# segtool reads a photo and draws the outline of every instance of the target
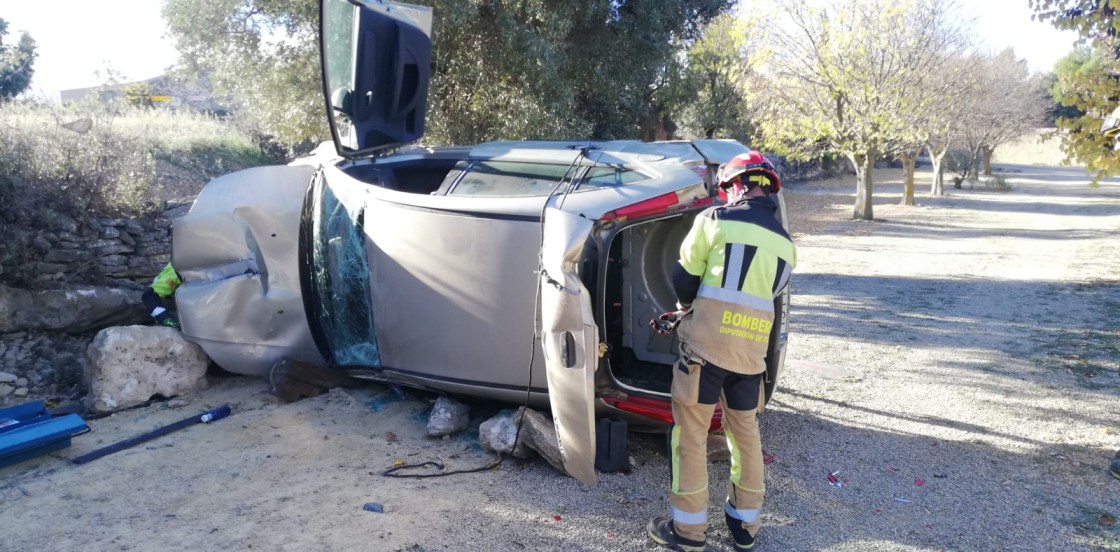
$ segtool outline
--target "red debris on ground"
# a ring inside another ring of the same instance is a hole
[[[769,465],[776,460],[776,455],[768,452],[766,449],[762,449],[763,457],[763,461],[764,465]]]

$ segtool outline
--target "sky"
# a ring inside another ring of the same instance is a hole
[[[177,61],[177,52],[167,36],[166,26],[160,13],[162,0],[0,0],[0,17],[9,23],[8,45],[16,42],[20,31],[27,31],[37,43],[38,56],[31,85],[32,96],[57,100],[60,90],[103,84],[105,71],[110,68],[128,81],[145,79],[161,75]],[[1032,71],[1050,71],[1057,60],[1069,52],[1076,37],[1075,33],[1057,31],[1047,23],[1033,22],[1027,0],[961,0],[962,17],[975,16],[977,33],[992,52],[1012,46],[1018,57],[1026,59]]]

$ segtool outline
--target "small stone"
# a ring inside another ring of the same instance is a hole
[[[17,381],[18,377],[14,374],[6,372],[0,372],[0,383],[12,383]]]
[[[25,387],[21,387],[21,388],[15,390],[14,392],[14,396],[19,397],[26,397],[29,393],[29,389]]]
[[[725,435],[716,433],[717,434],[709,434],[707,441],[707,449],[709,461],[726,461],[730,460],[730,452]]]
[[[0,384],[0,397],[5,397],[12,394],[15,389],[13,386],[6,384]]]
[[[191,401],[181,398],[177,398],[171,400],[166,403],[169,408],[178,408],[189,405]]]
[[[22,377],[17,379],[14,382],[17,387],[25,387],[29,384],[29,380],[25,377]]]
[[[469,406],[446,397],[439,397],[433,407],[427,423],[427,434],[432,437],[440,437],[450,435],[466,428],[469,423]]]

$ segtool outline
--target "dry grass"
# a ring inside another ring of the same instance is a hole
[[[997,148],[993,154],[993,163],[1000,163],[1036,165],[1061,166],[1065,157],[1060,148],[1060,140],[1057,136],[1047,137],[1057,130],[1048,128],[1041,128],[1026,134],[1019,138]]]
[[[175,188],[184,181],[194,189],[213,176],[248,166],[263,164],[268,161],[249,134],[227,122],[199,114],[137,109],[110,108],[99,104],[56,106],[11,103],[0,106],[0,166],[0,200],[8,207],[4,214],[10,219],[30,210],[46,206],[67,211],[127,216],[145,214],[159,209],[164,199],[180,195]]]

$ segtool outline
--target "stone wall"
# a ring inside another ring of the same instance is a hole
[[[130,290],[138,305],[121,307],[122,312],[136,310],[142,322],[146,315],[138,304],[139,293],[170,260],[172,219],[186,213],[190,202],[173,204],[158,216],[135,218],[79,217],[44,209],[29,213],[0,213],[0,254],[0,288],[6,285],[36,297],[61,293],[76,286],[91,285]],[[0,333],[0,407],[43,399],[51,406],[76,400],[83,392],[81,380],[85,364],[85,353],[93,334],[88,332],[41,331],[30,329]]]
[[[50,211],[37,212],[18,223],[0,224],[0,283],[29,288],[49,288],[54,283],[106,285],[138,290],[148,284],[170,259],[171,245],[171,219],[187,211],[188,205],[174,205],[160,215],[148,218],[91,218],[80,220],[66,214]]]
[[[53,333],[31,332],[17,332],[0,335],[0,408],[33,400],[44,400],[51,406],[67,403],[78,398],[82,392],[81,384],[85,361],[85,353],[90,341],[90,336],[76,336]]]

